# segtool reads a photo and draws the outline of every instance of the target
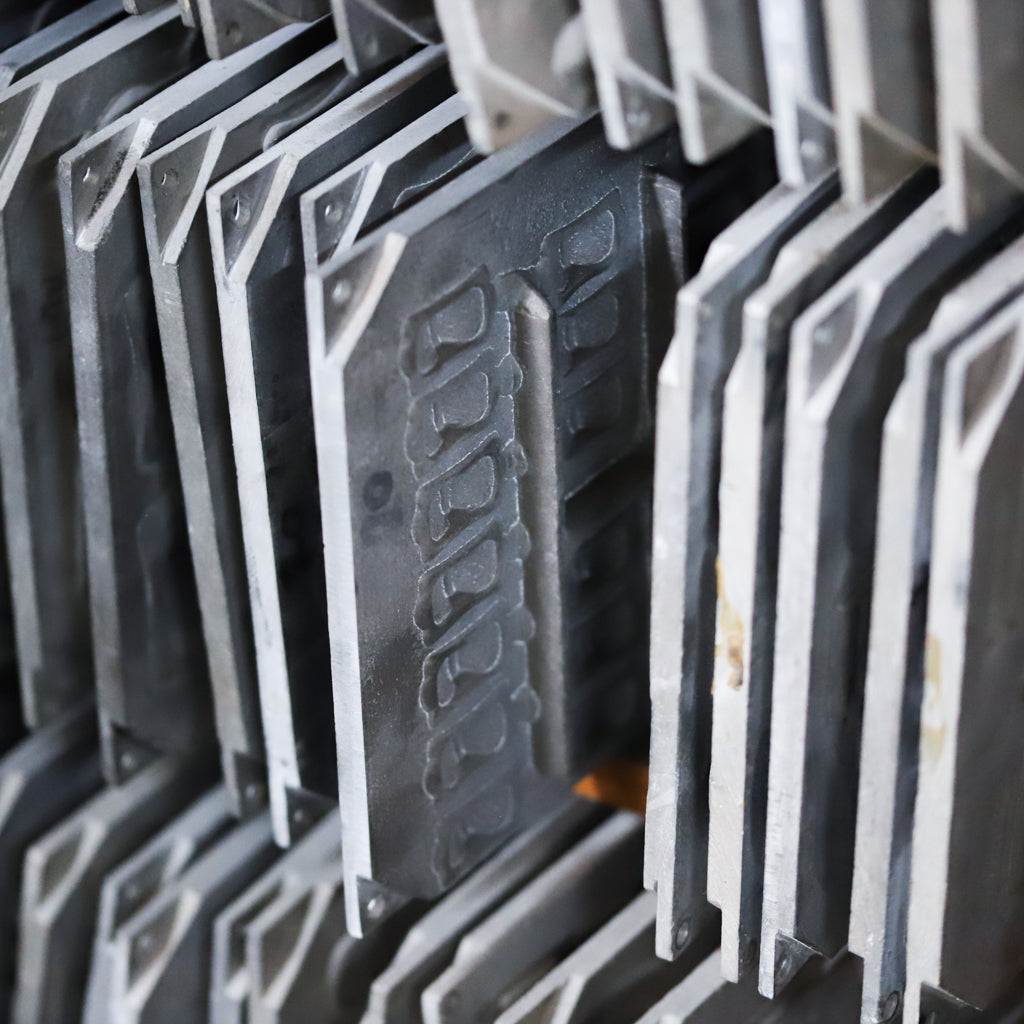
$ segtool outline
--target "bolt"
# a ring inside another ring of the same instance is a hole
[[[888,1022],[894,1020],[900,1007],[901,1003],[900,992],[893,990],[886,998],[882,1008],[882,1018],[883,1022]]]

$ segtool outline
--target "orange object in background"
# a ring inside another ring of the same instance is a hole
[[[575,792],[584,797],[606,803],[641,814],[645,812],[649,773],[648,765],[617,759],[608,762],[589,775],[580,780],[574,787]]]

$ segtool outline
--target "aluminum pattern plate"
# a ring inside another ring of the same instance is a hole
[[[853,863],[855,805],[876,519],[860,510],[876,508],[882,425],[902,373],[906,348],[927,323],[946,290],[979,265],[993,225],[959,237],[946,226],[942,194],[933,195],[797,320],[792,333],[788,374],[779,569],[769,765],[769,793],[759,986],[764,994],[774,994],[813,952],[831,956],[846,944]]]
[[[89,584],[105,768],[111,782],[128,775],[122,745],[187,754],[212,740],[212,701],[165,379],[159,353],[159,336],[135,171],[141,158],[271,80],[309,52],[301,27],[292,27],[222,61],[209,63],[83,140],[61,158],[59,175],[72,321],[75,390],[85,509]]]
[[[330,14],[330,0],[187,0],[187,8],[182,20],[201,29],[209,57],[214,60],[222,59],[287,26],[316,20]]]
[[[158,893],[152,901],[118,930],[112,950],[111,995],[111,1019],[119,1024],[171,1024],[204,1019],[208,1011],[213,920],[219,912],[271,865],[278,852],[273,840],[269,815],[264,814],[234,828],[196,861],[179,879]]]
[[[63,238],[58,227],[57,163],[61,154],[91,132],[181,76],[203,59],[198,38],[182,29],[172,9],[120,22],[39,69],[0,95],[0,116],[6,157],[0,177],[0,253],[3,312],[0,316],[0,468],[24,714],[31,727],[39,726],[93,692],[94,677],[88,599],[82,490]]]
[[[134,853],[107,874],[101,887],[93,940],[93,950],[82,1018],[84,1024],[109,1024],[112,1018],[111,999],[111,982],[116,935],[121,926],[151,903],[161,891],[173,883],[234,824],[228,794],[224,787],[218,786],[197,800]]]
[[[575,948],[623,907],[640,891],[643,826],[637,815],[619,811],[597,827],[462,939],[451,965],[425,988],[421,1002],[424,1024],[470,1024],[482,1020],[493,1020],[504,997],[565,951]]]
[[[937,81],[939,133],[944,190],[949,201],[948,216],[959,230],[1024,190],[1024,143],[1016,114],[1024,89],[1024,69],[1018,57],[1024,45],[1024,8],[1010,0],[944,0],[932,3],[935,70]]]
[[[845,194],[852,203],[864,202],[894,186],[915,169],[936,159],[935,88],[933,73],[930,0],[823,0],[824,5],[839,159]]]
[[[927,193],[928,182],[920,181],[868,206],[851,207],[835,202],[781,249],[768,280],[747,298],[743,309],[742,340],[724,390],[717,565],[718,597],[712,703],[708,885],[709,899],[722,909],[722,963],[730,981],[754,967],[761,920],[770,718],[782,469],[789,337],[794,319],[879,241]]]
[[[578,0],[522,0],[514,4],[495,3],[490,0],[435,0],[438,17],[449,50],[453,77],[468,108],[467,123],[472,140],[483,152],[493,152],[521,139],[553,119],[575,115],[587,109],[593,101]]]
[[[800,191],[778,185],[715,239],[699,273],[678,293],[675,336],[659,372],[656,440],[650,677],[653,712],[646,828],[645,887],[659,891],[657,942],[658,955],[672,960],[702,928],[702,922],[712,911],[707,901],[708,861],[708,782],[711,748],[711,685],[714,667],[715,587],[722,394],[728,372],[740,343],[742,306],[747,296],[767,278],[779,247],[827,204],[837,189],[828,177]]]
[[[90,36],[110,26],[124,14],[119,0],[93,0],[76,11],[71,12],[44,28],[40,29],[20,42],[0,52],[0,88],[4,89],[84,41]]]
[[[208,186],[355,91],[361,80],[346,73],[337,46],[326,46],[253,93],[140,161],[138,175],[165,376],[204,637],[225,779],[239,810],[251,809],[266,798],[266,751],[260,712],[251,609],[242,538],[236,470],[231,436],[214,268],[204,196]],[[296,53],[327,43],[331,26],[322,22],[303,31]]]
[[[98,790],[102,782],[99,759],[96,753],[95,707],[86,703],[58,718],[21,742],[0,760],[0,1006],[9,1007],[13,996],[17,955],[18,923],[23,860],[29,846]]]
[[[681,134],[687,159],[695,163],[704,163],[723,152],[760,127],[771,123],[768,111],[768,93],[756,0],[661,0]]]
[[[422,1024],[421,993],[450,963],[462,938],[565,852],[606,815],[607,810],[572,796],[545,817],[513,839],[441,900],[414,924],[389,965],[373,980],[363,1024]]]
[[[885,419],[880,471],[876,552],[864,704],[849,947],[865,960],[862,1020],[871,1024],[894,1014],[902,999],[905,977],[906,914],[909,896],[910,854],[919,747],[920,711],[925,669],[925,627],[942,386],[947,358],[991,315],[1024,291],[1020,262],[1024,255],[1024,242],[1015,242],[943,299],[926,331],[909,347],[903,380]]]
[[[432,0],[330,0],[340,46],[346,61],[354,69],[365,71],[381,65],[418,47],[440,42],[441,38]]]
[[[430,108],[451,93],[440,47],[417,55],[366,86],[209,188],[207,199],[242,524],[256,643],[256,661],[268,758],[271,803],[279,842],[287,844],[299,806],[334,796],[336,783],[323,551],[302,285],[303,269],[299,199],[301,193]]]
[[[567,136],[564,124],[467,172],[322,269],[309,291],[311,350],[321,358],[318,411],[331,419],[319,435],[332,445],[320,458],[333,472],[322,488],[333,625],[347,868],[354,874],[423,896],[443,891],[530,817],[537,789],[529,752],[533,745],[556,773],[596,756],[595,741],[620,743],[646,726],[644,663],[647,500],[638,465],[650,438],[649,369],[657,357],[659,330],[629,335],[629,359],[619,324],[644,322],[625,308],[645,291],[651,238],[642,234],[643,156],[607,157],[593,123]],[[406,746],[391,751],[382,738],[397,726],[380,714],[375,680],[362,667],[384,656],[407,678],[406,657],[424,668],[397,695]],[[411,852],[395,829],[412,814],[430,831],[429,849]],[[535,173],[564,184],[564,203],[540,196],[529,183]],[[478,222],[486,209],[490,229],[473,240],[458,224]],[[520,358],[536,385],[518,397]],[[608,169],[599,182],[584,171],[599,161]],[[533,609],[544,630],[528,645]],[[479,413],[478,384],[494,396]],[[555,421],[566,423],[564,441],[555,446]],[[501,263],[494,263],[494,238],[504,240]],[[529,437],[515,425],[528,420],[538,427]],[[525,561],[528,530],[535,561]]]
[[[253,976],[246,952],[248,928],[259,915],[293,889],[302,887],[307,876],[327,862],[340,859],[340,838],[335,820],[329,815],[315,825],[239,896],[217,915],[213,925],[210,996],[210,1024],[245,1024],[250,1012],[250,999],[253,988]]]
[[[589,1024],[633,1020],[660,998],[709,955],[718,943],[717,929],[709,927],[688,946],[686,955],[672,962],[656,957],[654,951],[656,900],[653,894],[645,892],[639,895],[497,1017],[496,1024]]]
[[[780,179],[794,186],[808,183],[834,165],[836,161],[834,122],[824,29],[823,0],[759,0],[761,32]]]
[[[194,767],[166,758],[154,762],[122,786],[103,790],[30,847],[25,857],[18,943],[18,974],[11,1019],[15,1024],[77,1024],[81,1020],[92,949],[92,937],[104,875],[149,838],[167,818],[172,817],[198,792],[204,773]]]
[[[1024,585],[1024,559],[1016,535],[1024,500],[1024,479],[1019,472],[1024,407],[1024,299],[1017,298],[948,358],[943,394],[929,586],[924,690],[920,723],[920,760],[914,826],[907,942],[907,986],[903,1020],[917,1022],[925,983],[977,1007],[987,1005],[1020,974],[1024,937],[1021,933],[1020,895],[1024,888],[1024,858],[1016,838],[1024,804],[1024,776],[1016,753],[1020,732],[1018,703],[1024,635],[1019,617]]]
[[[611,146],[621,149],[629,149],[648,141],[675,123],[675,108],[662,20],[660,0],[580,0],[583,22],[607,139]]]

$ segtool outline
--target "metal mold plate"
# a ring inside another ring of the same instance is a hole
[[[424,990],[421,1005],[425,1024],[470,1024],[475,1021],[493,1019],[505,996],[583,942],[594,931],[625,906],[640,889],[641,875],[642,823],[636,815],[618,811],[590,833],[462,939],[452,964]]]
[[[349,66],[360,71],[370,70],[406,53],[417,47],[439,43],[441,38],[432,0],[332,0],[331,4],[340,47]]]
[[[42,30],[48,25],[62,18],[83,5],[83,0],[6,0],[0,15],[0,50],[4,50]]]
[[[711,925],[687,947],[687,955],[670,963],[656,956],[654,950],[656,897],[646,892],[638,896],[532,987],[497,1018],[496,1024],[582,1024],[634,1020],[680,981],[708,956],[718,943],[717,930]]]
[[[237,895],[270,866],[278,852],[273,840],[269,815],[264,815],[237,826],[205,853],[175,883],[164,889],[142,910],[133,916],[118,930],[112,951],[111,994],[112,1019],[120,1024],[178,1024],[183,1020],[203,1020],[208,1012],[213,920]]]
[[[102,780],[96,748],[95,708],[87,703],[57,719],[20,743],[0,761],[0,931],[0,1006],[9,1007],[13,996],[16,969],[18,920],[24,856],[30,845],[100,787]]]
[[[767,995],[782,988],[797,966],[816,952],[830,957],[845,945],[848,933],[861,722],[875,539],[879,462],[884,418],[900,382],[907,346],[926,325],[947,289],[974,270],[993,247],[991,223],[967,235],[955,235],[946,222],[941,194],[933,195],[797,320],[792,332],[788,376],[769,765],[764,894],[759,987]]]
[[[467,121],[471,138],[480,150],[490,153],[523,138],[551,120],[583,113],[594,101],[578,0],[523,0],[514,4],[493,3],[488,0],[436,0],[437,14],[450,55],[452,74],[469,111]]]
[[[466,172],[321,269],[307,292],[320,428],[326,555],[329,565],[346,860],[351,877],[376,880],[422,897],[442,892],[533,816],[538,790],[530,749],[554,773],[572,775],[593,758],[646,731],[645,664],[651,374],[668,331],[657,301],[640,311],[661,237],[643,211],[647,164],[671,159],[671,148],[626,157],[609,154],[592,123],[569,133],[564,123]],[[399,832],[415,819],[431,837],[427,850],[410,850]],[[402,688],[384,684],[391,663]],[[404,744],[386,742],[397,728]],[[410,679],[407,664],[423,667]]]
[[[212,253],[204,199],[208,186],[357,89],[360,80],[346,73],[336,46],[329,46],[301,61],[281,76],[139,161],[138,176],[163,363],[203,631],[225,779],[239,812],[253,809],[266,797],[264,736],[260,712],[251,609],[242,538],[235,460],[232,444]],[[301,32],[300,48],[326,44],[330,25],[321,23]]]
[[[650,677],[653,708],[650,781],[646,820],[645,887],[658,890],[658,955],[670,959],[678,955],[711,912],[706,896],[708,877],[708,780],[711,750],[711,685],[714,668],[715,590],[714,570],[718,536],[718,492],[723,388],[740,342],[743,302],[767,277],[781,245],[827,205],[837,192],[835,179],[828,177],[798,191],[779,184],[730,226],[713,243],[699,273],[678,293],[675,336],[659,372],[656,440]]]
[[[675,107],[662,19],[660,0],[581,0],[580,7],[607,139],[611,146],[628,150],[647,141],[675,123]]]
[[[167,758],[153,763],[122,786],[103,790],[30,847],[25,858],[20,917],[17,984],[12,1009],[13,1024],[76,1024],[81,1020],[92,949],[93,932],[104,875],[149,838],[167,819],[174,816],[198,791],[205,772]]]
[[[1024,562],[1016,529],[1024,504],[1019,447],[1024,421],[1024,301],[1020,297],[994,317],[948,358],[942,401],[928,602],[924,687],[920,724],[920,759],[914,823],[907,938],[907,986],[903,1021],[917,1021],[925,984],[973,1006],[987,1006],[1014,984],[1022,966],[1020,895],[1024,888],[1024,856],[1014,836],[1024,803],[1024,777],[1017,754],[1020,731],[1019,694],[1024,637],[1019,614],[1024,587]]]
[[[415,923],[390,963],[373,981],[367,1010],[363,1020],[367,1024],[422,1024],[421,997],[424,990],[451,962],[461,939],[559,857],[602,819],[606,810],[573,797],[508,843]]]
[[[101,887],[93,941],[93,950],[82,1018],[84,1024],[110,1024],[112,1017],[110,985],[113,968],[113,945],[119,928],[145,907],[164,889],[175,881],[234,824],[227,790],[218,787],[196,801],[137,851],[108,873]]]
[[[30,727],[40,726],[94,691],[81,482],[64,248],[59,222],[56,163],[63,152],[131,106],[174,81],[203,59],[198,37],[180,27],[173,10],[121,21],[40,68],[0,95],[0,124],[5,142],[0,194],[0,285],[3,302],[0,318],[0,453],[5,527],[24,713]]]
[[[1024,93],[1024,69],[1018,57],[1024,45],[1024,8],[1010,0],[982,3],[977,0],[944,0],[932,4],[938,103],[939,132],[944,190],[948,199],[951,222],[960,229],[1024,190],[1024,147],[1016,114],[1019,99]]]
[[[247,931],[255,919],[292,889],[302,887],[308,875],[329,861],[340,859],[340,837],[334,817],[329,816],[312,828],[250,886],[216,917],[213,926],[210,997],[210,1024],[244,1024],[250,1017],[250,1000],[253,990],[253,977],[247,953]]]
[[[831,91],[827,61],[823,8],[823,0],[758,0],[771,112],[781,180],[793,185],[808,183],[836,163],[836,153]]]
[[[278,840],[286,845],[301,803],[333,796],[336,784],[326,600],[316,459],[302,288],[303,264],[299,202],[300,194],[448,96],[451,88],[440,47],[418,55],[374,81],[211,187],[206,198],[213,251],[229,408],[256,644],[256,661],[267,746],[271,802]]]
[[[759,26],[757,0],[661,0],[680,127],[686,158],[695,163],[705,163],[759,128],[772,122],[768,112],[768,91]]]
[[[937,147],[930,0],[823,0],[825,16],[839,158],[844,193],[852,203],[861,203],[889,189],[923,164],[935,161]]]
[[[747,299],[743,307],[742,340],[725,386],[723,399],[717,569],[718,597],[712,701],[708,883],[708,898],[722,909],[722,964],[731,981],[755,966],[761,920],[770,719],[783,452],[789,336],[795,318],[860,259],[928,193],[929,182],[918,180],[867,206],[850,207],[837,201],[782,247],[768,280]]]
[[[201,30],[209,57],[215,60],[231,55],[287,26],[314,21],[330,14],[330,0],[189,0],[182,19]]]
[[[61,157],[59,175],[67,263],[78,431],[84,498],[93,640],[107,777],[114,782],[128,773],[120,739],[159,751],[188,753],[212,740],[211,694],[165,380],[135,171],[141,158],[282,73],[309,52],[302,28],[291,28],[222,61],[207,64],[87,138]]]
[[[79,9],[68,14],[44,28],[38,30],[20,42],[0,52],[0,89],[4,89],[67,51],[94,34],[113,24],[124,13],[118,0],[94,0]]]
[[[927,601],[943,380],[948,357],[993,314],[1024,291],[1020,260],[1024,257],[1024,243],[1016,241],[943,299],[925,333],[910,346],[902,382],[885,420],[880,468],[876,552],[865,690],[849,947],[864,959],[863,1019],[867,1022],[885,1019],[885,1008],[902,999],[905,977],[907,908],[909,897],[912,828],[919,748],[921,698],[924,687]]]

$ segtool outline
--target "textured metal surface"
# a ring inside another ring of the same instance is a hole
[[[332,469],[321,490],[330,570],[346,864],[352,878],[372,879],[424,897],[445,890],[531,817],[538,790],[529,752],[535,742],[545,764],[558,773],[573,770],[646,730],[645,662],[648,496],[642,470],[651,431],[649,374],[663,340],[657,299],[640,312],[652,274],[670,270],[664,258],[651,270],[662,239],[644,215],[645,163],[658,162],[658,152],[615,157],[604,148],[594,122],[573,132],[561,125],[467,172],[323,268],[310,291],[310,343],[317,385],[323,463]],[[400,836],[414,819],[431,837],[425,848],[411,850]],[[392,673],[405,683],[399,691],[383,682]],[[400,749],[386,743],[395,730],[405,739]],[[531,616],[538,631],[528,649]],[[533,383],[519,393],[521,372]],[[488,227],[471,235],[467,223]],[[566,430],[556,445],[556,422]]]
[[[83,5],[83,0],[6,0],[0,12],[0,50],[10,47],[70,13]]]
[[[210,59],[222,59],[287,26],[315,20],[330,14],[330,0],[188,0],[189,16],[193,25],[201,30]]]
[[[942,403],[927,619],[926,662],[920,729],[920,759],[914,827],[907,946],[907,987],[903,1021],[917,1021],[923,983],[977,1006],[987,1006],[1024,968],[1021,899],[1024,886],[1024,849],[1017,839],[1024,810],[1024,776],[1019,756],[1021,667],[1024,638],[1020,612],[1024,596],[1024,558],[1017,529],[1024,506],[1024,476],[1020,472],[1021,437],[1024,423],[1024,300],[1017,298],[948,358]]]
[[[610,146],[621,149],[630,149],[645,142],[675,123],[675,107],[662,21],[660,0],[580,0],[584,28],[606,135]]]
[[[423,912],[424,904],[406,904],[378,921],[362,939],[354,939],[346,933],[342,862],[337,854],[333,861],[305,874],[301,885],[282,895],[253,921],[246,931],[247,959],[251,975],[250,1024],[305,1024],[312,1019],[327,1024],[357,1024],[363,1017],[371,982],[390,961],[412,922]]]
[[[203,774],[195,768],[167,758],[152,763],[123,786],[103,790],[30,847],[25,857],[18,943],[18,970],[12,1017],[12,1024],[77,1024],[81,1019],[91,957],[93,932],[104,875],[139,847],[168,818],[174,816],[199,790]]]
[[[234,824],[228,793],[224,787],[219,786],[197,800],[134,853],[106,875],[101,887],[95,921],[92,958],[81,1019],[86,1024],[112,1024],[111,979],[113,968],[113,946],[119,928],[150,903],[160,891],[174,882],[214,843]]]
[[[875,536],[875,510],[883,420],[898,386],[907,346],[926,325],[946,290],[978,265],[985,229],[958,237],[947,227],[941,193],[931,197],[797,320],[792,333],[788,375],[776,635],[772,703],[765,873],[759,988],[773,995],[812,952],[833,956],[847,941],[853,861],[855,806]]]
[[[417,47],[440,42],[440,34],[432,0],[330,0],[340,46],[347,64],[353,69],[364,71],[376,67]]]
[[[213,922],[218,913],[271,864],[277,853],[268,814],[238,825],[202,856],[177,881],[159,892],[146,907],[129,919],[117,932],[112,952],[111,993],[111,1020],[121,1024],[175,1024],[206,1019],[209,1007],[210,959]]]
[[[465,105],[460,97],[451,97],[407,126],[399,129],[379,145],[372,148],[302,195],[300,205],[305,273],[312,274],[349,249],[359,239],[408,206],[423,198],[481,159],[470,144],[464,123]],[[315,423],[317,421],[316,374],[312,380]],[[323,465],[319,473],[330,472],[330,464]]]
[[[336,781],[324,570],[308,357],[305,352],[302,255],[299,199],[301,193],[443,99],[451,90],[440,47],[418,55],[371,83],[208,189],[208,206],[241,513],[256,642],[256,658],[268,758],[271,801],[278,840],[286,844],[294,823],[290,819],[313,794],[333,795]]]
[[[717,929],[708,927],[688,945],[686,955],[670,963],[654,955],[656,897],[649,893],[642,893],[597,931],[574,952],[550,971],[497,1018],[496,1024],[614,1024],[635,1019],[701,963],[718,944]]]
[[[1024,90],[1024,64],[1019,57],[1024,47],[1024,7],[1010,0],[941,0],[932,4],[939,131],[944,191],[949,202],[948,217],[959,230],[1024,189],[1024,138],[1017,113]]]
[[[768,90],[759,29],[757,0],[662,0],[665,30],[676,97],[677,111],[685,155],[693,163],[704,163],[770,121],[768,113]]]
[[[824,6],[839,158],[844,192],[851,202],[863,202],[894,186],[922,164],[936,160],[935,94],[929,0],[823,0]]]
[[[421,997],[424,989],[451,961],[462,938],[560,856],[588,830],[596,825],[607,812],[578,798],[569,798],[546,817],[507,844],[414,924],[389,965],[373,980],[363,1024],[422,1024]]]
[[[225,780],[239,810],[250,809],[266,797],[264,740],[260,713],[248,585],[242,542],[237,480],[232,445],[212,254],[204,198],[208,186],[352,92],[359,82],[345,73],[337,46],[328,46],[139,162],[138,175],[163,364],[196,584]],[[303,31],[295,41],[295,58],[329,42],[330,26],[324,21]]]
[[[491,0],[435,0],[438,17],[449,51],[453,77],[468,108],[467,122],[471,138],[481,151],[492,152],[517,141],[553,119],[579,114],[593,103],[593,92],[577,0],[523,0],[514,4],[495,3]]]
[[[19,907],[23,860],[28,847],[80,803],[90,797],[102,784],[99,761],[95,752],[96,736],[95,710],[90,703],[57,719],[12,749],[0,762],[0,1006],[7,1012],[14,990]]]
[[[253,977],[247,953],[247,933],[250,926],[267,908],[278,903],[285,894],[304,885],[304,881],[311,873],[330,861],[340,861],[340,836],[334,816],[327,816],[298,841],[252,884],[216,917],[212,931],[210,1002],[210,1024],[243,1024],[250,1020],[250,999],[253,989]]]
[[[0,467],[24,711],[29,726],[43,724],[91,692],[93,681],[80,469],[72,370],[71,333],[57,191],[57,158],[80,139],[178,77],[202,58],[197,38],[182,29],[172,9],[120,22],[39,69],[0,95],[5,158],[0,183],[0,296]]]
[[[925,630],[942,389],[947,358],[989,317],[1024,291],[1024,243],[1017,241],[944,298],[925,333],[909,347],[903,380],[885,420],[880,468],[876,552],[865,690],[849,947],[864,959],[863,1020],[875,1024],[902,1000],[905,977],[906,917],[909,893],[911,836],[919,749],[920,710],[925,668]]]
[[[831,91],[827,61],[822,0],[759,0],[760,20],[770,104],[780,177],[785,182],[795,186],[809,182],[835,164],[836,153]]]
[[[859,964],[854,957],[842,956],[833,964],[808,966],[785,994],[772,1002],[757,993],[752,976],[738,985],[723,980],[719,954],[712,954],[687,978],[642,1017],[638,1024],[753,1024],[852,1024],[857,1021],[857,999],[860,982]]]
[[[89,584],[105,771],[112,782],[128,774],[121,743],[170,752],[189,753],[212,739],[211,694],[165,380],[159,354],[159,337],[135,172],[141,158],[283,72],[309,51],[300,28],[291,28],[254,44],[239,54],[202,67],[93,134],[61,158],[59,173],[72,322],[75,385],[85,510]]]
[[[124,13],[119,0],[93,0],[76,11],[72,12],[10,47],[0,52],[0,88],[5,88],[36,70],[47,62],[56,58],[97,32],[113,24]]]
[[[734,981],[754,967],[761,921],[770,718],[782,468],[789,338],[794,319],[891,230],[927,193],[929,182],[920,179],[869,206],[849,207],[837,201],[782,247],[767,281],[747,298],[743,308],[742,340],[725,386],[723,399],[717,569],[718,596],[712,702],[708,887],[709,899],[722,909],[722,962],[727,978]]]
[[[833,178],[826,178],[798,191],[779,185],[733,223],[713,243],[698,275],[679,292],[675,336],[659,372],[655,480],[650,674],[653,710],[650,785],[647,798],[645,886],[658,890],[658,954],[671,960],[700,931],[710,910],[706,896],[708,877],[708,779],[711,749],[711,685],[714,668],[715,591],[722,392],[740,341],[743,302],[767,277],[779,248],[827,204],[837,191]]]
[[[462,939],[452,964],[424,990],[421,1005],[425,1024],[463,1024],[492,1019],[504,1000],[576,947],[634,897],[641,887],[642,820],[627,812],[618,812],[601,824]]]

